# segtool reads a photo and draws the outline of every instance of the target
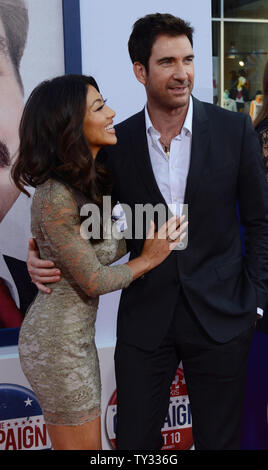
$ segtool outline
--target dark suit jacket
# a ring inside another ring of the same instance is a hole
[[[184,203],[188,204],[189,222],[189,235],[187,249],[180,251],[174,251],[163,263],[134,282],[122,292],[118,316],[118,339],[146,349],[156,348],[168,330],[180,293],[183,292],[197,319],[212,338],[219,342],[225,342],[253,324],[256,318],[257,306],[262,308],[266,305],[268,282],[268,190],[258,141],[248,116],[240,113],[233,113],[193,98],[193,133],[191,158]],[[99,158],[113,174],[115,181],[115,198],[131,207],[133,211],[137,203],[143,204],[165,202],[156,183],[151,166],[146,137],[144,110],[116,126],[118,141],[116,147],[106,147]],[[143,241],[134,239],[127,242],[131,257],[137,256],[142,249]],[[246,257],[242,255],[240,229],[237,213],[237,201],[241,220],[245,230]]]

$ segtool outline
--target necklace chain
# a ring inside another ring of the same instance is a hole
[[[169,158],[170,152],[170,145],[166,145],[160,138],[159,140],[160,142],[163,147],[164,151]]]

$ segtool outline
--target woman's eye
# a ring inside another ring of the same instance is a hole
[[[103,102],[103,104],[99,106],[96,110],[97,111],[99,111],[103,109],[107,100],[105,99]]]

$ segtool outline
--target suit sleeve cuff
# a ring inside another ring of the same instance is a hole
[[[262,317],[263,315],[263,309],[259,307],[257,309],[257,314]]]

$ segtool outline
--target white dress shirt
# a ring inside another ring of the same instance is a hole
[[[184,202],[184,198],[187,178],[189,169],[190,161],[192,137],[192,130],[193,108],[192,98],[191,96],[186,117],[180,133],[171,140],[169,156],[165,153],[160,142],[161,136],[159,132],[154,128],[151,121],[146,106],[145,109],[145,114],[146,132],[150,157],[153,171],[157,184],[167,204],[172,205],[176,208],[176,212],[178,216],[181,214],[181,206]]]

